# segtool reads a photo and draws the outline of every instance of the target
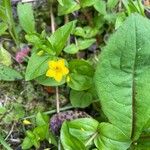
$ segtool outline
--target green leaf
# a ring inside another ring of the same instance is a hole
[[[39,76],[39,77],[35,79],[39,84],[46,86],[58,86],[64,84],[66,80],[65,79],[64,77],[61,82],[57,82],[54,78],[48,77],[44,74],[45,75]]]
[[[18,46],[19,40],[18,35],[16,30],[14,21],[13,17],[11,4],[11,0],[3,0],[2,7],[3,8],[1,12],[0,10],[0,15],[2,15],[2,18],[4,22],[8,24],[9,32],[15,42],[15,44],[17,44]]]
[[[2,22],[1,24],[0,22],[0,36],[4,34],[5,34],[6,30],[8,29],[8,25],[7,24]]]
[[[63,15],[68,14],[80,9],[80,5],[76,2],[73,0],[63,0],[63,4],[65,5],[58,5],[58,15]]]
[[[77,44],[73,44],[69,45],[66,47],[64,49],[65,52],[70,54],[74,54],[78,52],[79,50],[83,50],[91,46],[96,40],[94,39],[87,39],[83,40],[79,39],[78,41],[77,39]]]
[[[93,102],[93,98],[92,94],[88,91],[79,91],[71,90],[70,94],[70,98],[72,106],[75,107],[84,108],[88,106]]]
[[[0,134],[0,144],[8,150],[14,150],[8,145],[10,144],[6,143],[2,136]]]
[[[134,14],[129,17],[125,22],[118,30],[110,39],[107,46],[105,47],[100,56],[100,60],[98,63],[95,76],[95,82],[99,98],[101,102],[102,108],[105,114],[108,118],[111,123],[119,128],[129,139],[136,140],[138,139],[144,127],[147,123],[150,117],[150,108],[149,110],[150,100],[149,101],[150,93],[149,94],[150,87],[150,60],[149,62],[150,54],[149,48],[150,46],[150,23],[148,19],[144,18],[140,15]]]
[[[101,150],[127,150],[128,147],[129,149],[131,142],[128,138],[120,129],[113,125],[109,123],[100,123],[98,127],[98,131],[99,135],[94,139],[94,142],[97,148]]]
[[[64,5],[63,0],[56,0],[60,3],[59,4],[63,6]]]
[[[68,123],[66,122],[64,122],[61,129],[61,133],[60,137],[61,141],[62,144],[64,149],[67,150],[78,150],[76,149],[81,150],[86,150],[86,149],[83,143],[75,137],[70,134],[69,132]]]
[[[119,1],[120,0],[108,0],[107,4],[107,8],[111,9],[115,8],[115,7]]]
[[[13,81],[22,79],[22,77],[20,73],[13,69],[8,67],[1,64],[0,65],[0,81]]]
[[[49,121],[49,117],[47,116],[48,115],[42,114],[39,112],[36,116],[36,125],[38,126],[47,125]]]
[[[79,47],[75,44],[71,44],[69,45],[66,47],[65,47],[63,51],[69,54],[74,54],[78,52],[79,51]]]
[[[97,130],[99,123],[99,122],[91,118],[79,118],[81,119],[77,119],[70,122],[68,122],[69,132],[69,133],[75,137],[79,140],[83,142],[86,146],[90,145],[92,143],[87,143],[92,136],[95,135],[96,138],[96,136],[98,133],[97,134]]]
[[[79,91],[83,90],[87,90],[88,89],[93,85],[93,81],[94,69],[89,63],[83,60],[73,60],[69,62],[70,77],[70,81],[68,82],[68,86],[75,90]]]
[[[27,81],[30,80],[34,79],[42,75],[45,75],[46,77],[46,72],[48,69],[48,61],[53,59],[50,57],[52,56],[46,55],[38,56],[35,52],[30,58],[28,63],[26,71],[25,78]]]
[[[82,8],[87,7],[94,5],[94,4],[96,0],[80,0],[80,3],[81,7],[84,7]]]
[[[115,28],[116,29],[120,27],[122,25],[126,18],[126,14],[123,12],[124,13],[119,13],[116,19]]]
[[[25,137],[24,141],[23,139],[22,148],[23,150],[30,149],[33,145],[33,144],[29,137]]]
[[[48,125],[37,126],[33,131],[33,133],[38,135],[41,141],[46,139],[48,134],[49,134],[49,125],[47,124]]]
[[[106,2],[102,0],[96,0],[94,4],[94,7],[100,14],[105,15],[107,13],[106,10]]]
[[[6,50],[0,45],[0,64],[7,65],[5,66],[10,66],[12,64],[11,57],[10,53]]]
[[[38,148],[40,147],[40,141],[39,143],[40,137],[38,135],[29,130],[26,132],[28,138],[29,136],[30,140],[35,147]]]
[[[35,23],[33,13],[32,5],[29,3],[24,3],[26,4],[19,3],[17,6],[17,11],[19,19],[20,24],[23,29],[26,33],[34,33],[35,31]]]
[[[77,42],[77,44],[79,48],[79,50],[83,50],[88,48],[89,47],[95,42],[97,41],[94,39],[87,39],[81,40],[80,38]]]
[[[70,35],[70,34],[74,28],[75,24],[76,21],[71,21],[73,22],[70,22],[59,28],[48,38],[49,41],[53,47],[54,51],[56,51],[57,55],[59,55],[63,49]]]

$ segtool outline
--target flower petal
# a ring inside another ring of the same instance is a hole
[[[46,76],[50,77],[54,77],[55,75],[55,71],[51,69],[50,69],[46,72]]]
[[[54,79],[58,82],[60,82],[62,80],[62,76],[64,76],[60,73],[56,73],[54,77]]]
[[[65,65],[65,60],[63,59],[58,60],[57,62],[60,67],[64,67]]]
[[[56,61],[49,61],[48,64],[49,68],[56,68],[54,67],[58,64],[57,63]]]
[[[62,73],[63,75],[67,75],[69,73],[69,69],[67,67],[63,67],[62,69]]]

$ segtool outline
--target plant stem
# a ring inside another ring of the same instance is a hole
[[[86,148],[92,141],[92,139],[93,141],[98,134],[98,132],[97,132],[90,137],[90,138],[85,144]]]
[[[53,4],[53,0],[50,6],[50,10],[51,24],[51,30],[53,34],[55,31],[55,20],[53,12],[53,5],[52,7]],[[59,89],[57,85],[56,88],[56,109],[58,114],[60,111],[59,97]],[[58,141],[58,150],[61,150],[61,142],[59,138]]]
[[[60,108],[60,111],[68,110],[73,108],[73,106],[65,106],[67,107]],[[47,114],[52,114],[57,112],[56,108],[55,110],[47,111],[43,113],[46,114],[49,115]],[[30,119],[36,117],[36,115],[30,115],[32,116],[24,117],[23,120],[26,119]]]
[[[56,108],[58,114],[60,112],[59,99],[59,90],[57,85],[56,90]]]

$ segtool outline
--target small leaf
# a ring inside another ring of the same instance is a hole
[[[83,50],[89,47],[95,42],[97,41],[94,39],[89,39],[81,40],[81,39],[77,41],[77,44],[79,48],[79,50]]]
[[[82,8],[87,7],[94,5],[94,3],[97,1],[95,0],[80,0],[80,3],[81,7],[84,7]]]
[[[74,44],[72,44],[68,45],[67,47],[65,47],[63,51],[69,54],[74,54],[78,52],[79,51],[79,47],[78,46]]]
[[[45,75],[47,70],[48,70],[48,61],[51,60],[51,57],[47,55],[39,56],[36,54],[34,54],[30,57],[26,71],[25,78],[27,81],[30,80],[34,79],[42,75]]]
[[[59,55],[63,49],[70,35],[70,34],[74,28],[75,24],[76,21],[71,21],[73,22],[70,22],[59,28],[48,38],[49,41],[53,47],[54,51],[56,51],[57,55]]]
[[[88,106],[93,102],[93,98],[92,94],[88,91],[79,91],[71,90],[70,94],[70,98],[72,106],[75,107],[84,108]]]
[[[8,29],[8,25],[5,23],[0,23],[0,36],[4,34],[5,34],[6,30]]]
[[[22,148],[23,150],[30,149],[33,145],[33,144],[29,137],[25,137],[24,141],[23,139]]]
[[[23,29],[26,33],[34,33],[35,31],[35,23],[33,13],[32,5],[29,3],[24,3],[26,4],[19,3],[17,6],[17,11],[19,19],[20,24]]]
[[[94,4],[94,7],[100,14],[105,15],[107,13],[106,10],[106,2],[102,0],[96,0]]]
[[[69,132],[69,133],[75,137],[79,140],[81,141],[87,146],[86,144],[89,140],[95,133],[95,135],[99,133],[97,133],[97,127],[98,129],[99,122],[94,119],[90,118],[81,118],[83,119],[78,119],[68,122]],[[91,144],[90,142],[89,144]]]
[[[39,112],[36,116],[36,125],[38,126],[47,125],[49,121],[49,119],[47,115],[43,114],[42,114]]]
[[[58,5],[58,15],[63,15],[68,14],[80,9],[80,5],[76,2],[73,0],[63,0],[63,4],[65,5]]]
[[[68,123],[66,122],[64,122],[61,129],[61,133],[60,137],[61,141],[62,144],[64,149],[69,150],[78,150],[76,149],[81,150],[86,150],[86,149],[83,143],[75,137],[70,134],[69,132]]]
[[[0,47],[0,64],[2,64],[6,66],[10,66],[12,64],[11,57],[10,53],[1,46]]]
[[[120,0],[108,0],[107,5],[108,8],[111,9],[115,8],[115,7],[119,1]]]
[[[13,81],[22,79],[22,77],[19,72],[18,72],[13,69],[8,67],[1,64],[0,65],[0,81]]]

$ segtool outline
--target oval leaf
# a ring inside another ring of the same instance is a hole
[[[120,128],[127,136],[133,140],[137,140],[141,133],[143,128],[149,120],[150,114],[150,108],[149,110],[150,102],[150,92],[149,94],[150,88],[150,49],[149,51],[150,43],[150,21],[136,14],[133,14],[126,20],[123,26],[119,28],[109,41],[108,44],[103,51],[100,57],[95,76],[95,81],[98,93],[102,106],[104,112],[108,118],[110,122]]]

